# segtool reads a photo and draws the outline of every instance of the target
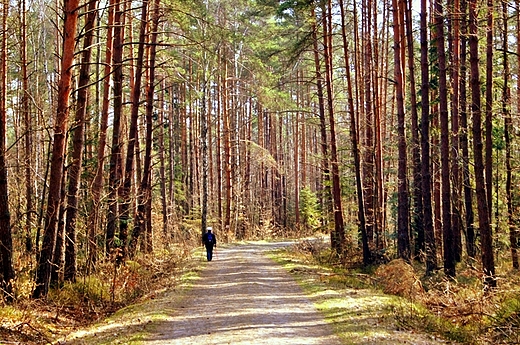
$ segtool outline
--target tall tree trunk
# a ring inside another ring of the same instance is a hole
[[[126,154],[125,174],[123,186],[121,190],[121,208],[119,228],[119,240],[121,241],[122,259],[126,259],[127,251],[128,230],[130,219],[130,209],[132,202],[131,197],[131,193],[134,170],[135,149],[138,144],[137,135],[141,88],[144,60],[144,51],[146,35],[148,4],[148,0],[143,0],[141,12],[139,38],[136,65],[134,84],[132,91],[132,103],[128,143]],[[137,239],[132,239],[131,253],[133,256]]]
[[[27,25],[26,0],[20,2],[21,7],[20,10],[21,21],[20,25],[21,53],[22,87],[22,109],[25,129],[24,142],[25,167],[26,199],[25,239],[25,245],[27,253],[32,253],[33,247],[31,232],[34,207],[34,195],[32,165],[33,163],[33,144],[32,121],[30,110],[30,97],[27,54]]]
[[[473,201],[473,190],[470,179],[469,160],[468,120],[467,97],[467,55],[468,9],[467,0],[462,0],[461,5],[461,13],[462,17],[461,26],[461,67],[460,90],[460,99],[461,137],[460,142],[462,154],[462,180],[464,192],[465,218],[465,238],[467,254],[471,258],[475,258],[476,254],[474,218]]]
[[[449,132],[447,74],[446,54],[444,36],[444,23],[443,4],[441,0],[435,0],[435,11],[434,18],[435,24],[438,62],[439,72],[439,105],[441,144],[440,150],[441,164],[441,188],[442,200],[446,201],[451,200],[450,173],[450,163],[449,156],[450,152],[449,141]],[[456,275],[455,268],[454,241],[451,224],[451,202],[442,202],[442,227],[444,254],[444,271],[447,276],[452,277]]]
[[[487,19],[486,42],[486,75],[485,110],[485,174],[486,192],[490,222],[491,223],[492,212],[493,186],[493,126],[492,122],[493,93],[493,53],[494,49],[493,45],[494,15],[494,0],[487,0]]]
[[[318,109],[320,124],[320,144],[322,159],[321,158],[322,166],[323,191],[321,196],[322,198],[323,207],[326,213],[329,211],[330,203],[329,204],[330,194],[330,189],[328,181],[330,181],[330,173],[328,161],[328,148],[326,127],[325,106],[325,101],[323,89],[323,78],[320,65],[320,61],[316,23],[317,19],[314,9],[315,8],[311,8],[311,13],[313,20],[312,24],[313,26],[312,32],[313,48],[313,52],[316,74],[316,86],[318,102]]]
[[[223,165],[224,175],[225,202],[224,221],[224,228],[226,232],[230,231],[231,221],[232,184],[231,175],[232,166],[231,161],[231,138],[230,117],[228,105],[228,92],[229,94],[227,78],[228,80],[228,64],[226,60],[224,60],[224,71],[223,90],[222,111],[223,123],[224,159]]]
[[[339,174],[339,158],[337,152],[335,125],[335,119],[333,101],[333,88],[332,84],[333,80],[332,51],[332,7],[331,0],[327,0],[327,21],[324,20],[324,27],[327,26],[327,29],[324,33],[324,39],[326,43],[324,46],[324,54],[326,70],[326,82],[328,105],[330,139],[331,159],[332,186],[333,206],[335,230],[336,251],[342,255],[345,245],[345,236],[342,205],[341,198],[341,188]]]
[[[452,113],[451,118],[451,154],[452,204],[452,228],[453,242],[454,258],[456,262],[460,262],[462,253],[461,226],[461,184],[460,161],[457,157],[460,157],[459,139],[460,135],[459,121],[460,117],[460,24],[460,0],[454,0],[451,16],[453,24],[451,39],[452,37],[452,61],[451,74],[452,86],[451,109]]]
[[[65,250],[65,258],[64,279],[67,281],[75,281],[77,268],[76,255],[76,224],[78,209],[78,192],[81,174],[84,142],[85,123],[87,110],[88,90],[88,85],[90,82],[91,48],[94,35],[94,27],[97,14],[97,0],[90,0],[88,7],[84,31],[85,31],[82,54],[77,97],[75,119],[73,134],[73,144],[72,161],[69,167],[68,172],[69,182],[67,196],[66,220],[65,229],[66,233]]]
[[[422,195],[422,180],[421,165],[420,144],[418,118],[415,69],[414,54],[414,46],[412,26],[412,1],[404,0],[406,14],[405,18],[406,26],[406,42],[408,57],[408,65],[410,88],[410,101],[411,105],[410,109],[411,115],[412,154],[413,170],[413,181],[412,185],[413,190],[412,194],[413,206],[412,230],[416,238],[414,247],[415,255],[417,256],[424,251],[424,215]]]
[[[162,217],[162,236],[164,241],[168,241],[169,216],[168,212],[169,208],[169,201],[167,197],[166,186],[166,174],[165,141],[165,110],[166,106],[164,96],[166,88],[165,77],[161,82],[161,89],[160,94],[158,115],[159,115],[158,122],[159,120],[158,144],[159,148],[158,152],[159,158],[159,171],[161,195]]]
[[[74,58],[74,49],[75,45],[78,15],[79,0],[64,0],[63,49],[61,60],[61,68],[60,79],[58,85],[57,111],[55,123],[50,175],[48,199],[45,225],[44,238],[39,258],[37,273],[36,286],[32,297],[39,298],[47,295],[50,283],[51,263],[55,246],[59,207],[61,199],[61,187],[64,162],[64,158],[67,126],[69,114],[69,102],[72,85],[72,69]]]
[[[91,189],[92,201],[92,208],[87,220],[88,228],[88,270],[90,270],[96,261],[97,251],[97,243],[96,236],[99,225],[100,205],[101,196],[103,185],[103,180],[106,142],[107,136],[110,87],[110,77],[112,62],[113,34],[114,18],[114,2],[117,0],[109,0],[107,28],[107,40],[106,44],[102,103],[99,124],[97,154],[97,166]]]
[[[364,203],[363,184],[361,170],[361,163],[359,145],[359,129],[357,123],[357,117],[354,102],[352,82],[350,67],[350,62],[346,32],[345,13],[345,8],[343,0],[339,0],[339,4],[341,13],[341,21],[343,48],[347,83],[347,89],[350,123],[350,132],[354,161],[356,181],[356,188],[358,211],[359,231],[361,235],[363,252],[363,262],[366,266],[372,262],[372,257],[370,251],[366,229],[366,223]]]
[[[150,254],[153,250],[153,235],[151,223],[151,209],[152,187],[151,183],[152,175],[153,118],[155,86],[156,75],[155,71],[156,67],[156,59],[158,28],[160,17],[160,7],[159,9],[160,0],[154,0],[154,5],[152,19],[150,42],[149,71],[149,77],[146,95],[146,124],[145,153],[142,180],[139,187],[138,198],[138,206],[137,219],[132,236],[132,240],[133,246],[130,247],[134,249],[142,227],[146,225],[147,236],[146,237],[146,252]]]
[[[422,158],[421,161],[422,183],[423,212],[425,242],[426,264],[426,273],[430,275],[437,267],[437,260],[435,236],[434,231],[431,188],[432,188],[431,170],[430,163],[430,113],[429,111],[430,107],[429,101],[430,91],[429,84],[428,41],[428,23],[427,0],[421,0],[420,31],[421,59],[421,149]]]
[[[409,215],[409,208],[407,178],[407,156],[405,126],[404,91],[404,79],[402,73],[402,68],[401,43],[404,36],[401,31],[400,16],[400,12],[404,10],[402,6],[405,1],[392,0],[393,12],[394,48],[394,75],[396,92],[397,110],[398,153],[399,154],[398,167],[398,209],[397,213],[398,221],[397,229],[398,243],[398,256],[406,260],[410,260]]]
[[[12,300],[11,291],[12,293],[12,280],[14,277],[14,271],[12,263],[12,248],[13,250],[9,207],[8,196],[8,182],[6,158],[6,151],[7,123],[6,119],[7,57],[7,20],[9,13],[9,0],[4,0],[2,3],[2,15],[0,65],[0,263],[1,267],[0,278],[0,287],[4,295],[7,300]]]
[[[502,1],[503,40],[503,58],[504,82],[502,96],[502,109],[505,123],[504,124],[505,147],[506,153],[505,157],[506,173],[506,198],[508,221],[512,263],[513,268],[519,270],[517,234],[516,233],[517,229],[514,218],[514,213],[512,201],[513,200],[512,183],[512,163],[511,165],[512,156],[511,151],[513,127],[511,113],[511,94],[509,82],[510,82],[510,73],[508,51],[509,47],[508,42],[508,4]]]
[[[481,246],[483,270],[485,277],[484,282],[486,286],[495,287],[496,285],[494,258],[492,243],[492,231],[490,221],[489,211],[486,192],[484,169],[482,133],[482,119],[480,85],[479,60],[478,47],[478,16],[477,0],[469,0],[470,13],[469,20],[469,37],[470,59],[471,74],[470,78],[473,122],[472,127],[473,141],[474,166],[479,225],[481,236]]]
[[[373,90],[372,70],[373,68],[372,33],[372,16],[371,14],[373,9],[372,0],[364,0],[361,7],[362,17],[362,63],[363,67],[362,76],[362,101],[364,105],[364,120],[357,123],[364,123],[364,150],[363,171],[364,193],[366,224],[367,235],[369,243],[373,243],[374,236],[376,236],[377,247],[379,247],[380,237],[375,210],[375,206],[378,202],[375,194],[374,157],[374,110],[372,94]]]
[[[114,37],[113,42],[112,66],[113,70],[113,112],[112,135],[111,152],[110,156],[108,190],[109,188],[108,201],[107,228],[106,229],[106,255],[112,255],[115,248],[115,235],[117,224],[119,206],[118,197],[118,188],[119,190],[122,174],[122,156],[121,148],[122,144],[121,135],[121,122],[123,102],[123,55],[123,29],[121,0],[114,0],[114,26],[113,33]]]

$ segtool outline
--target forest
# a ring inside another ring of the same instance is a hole
[[[3,0],[1,5],[0,98],[0,284],[4,306],[22,300],[43,300],[64,286],[107,274],[139,258],[183,253],[200,244],[200,235],[211,225],[223,242],[327,234],[334,258],[343,266],[377,266],[398,258],[421,267],[423,276],[440,275],[453,280],[468,267],[473,268],[483,291],[499,289],[517,280],[520,213],[519,129],[520,97],[520,1],[466,0],[373,1],[369,0],[156,0]],[[117,300],[115,275],[109,285],[113,300]]]

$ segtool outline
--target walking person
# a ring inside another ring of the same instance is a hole
[[[207,227],[207,231],[204,235],[203,234],[202,241],[206,248],[207,255],[207,259],[208,261],[212,261],[213,252],[213,248],[216,247],[216,238],[215,234],[212,233],[212,227]]]

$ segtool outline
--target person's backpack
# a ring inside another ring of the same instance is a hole
[[[207,243],[213,243],[213,234],[211,233],[207,233]]]

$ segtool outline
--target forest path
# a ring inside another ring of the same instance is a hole
[[[143,302],[125,308],[106,320],[86,329],[76,331],[55,344],[65,345],[142,345],[229,344],[238,345],[253,344],[284,345],[288,344],[309,345],[321,344],[332,345],[348,344],[365,345],[434,345],[451,343],[419,331],[405,330],[397,326],[389,306],[394,298],[370,289],[349,289],[330,290],[326,287],[308,296],[285,269],[266,256],[267,252],[294,244],[294,242],[251,242],[246,244],[218,247],[212,262],[202,263],[198,276],[190,276],[191,288],[178,286]],[[317,311],[313,303],[320,305],[327,302],[332,308],[334,323],[326,323],[324,315]],[[311,273],[303,279],[314,279]],[[341,333],[341,340],[332,330]],[[197,259],[201,261],[206,259],[201,256]]]
[[[218,247],[213,259],[201,273],[200,278],[172,314],[154,325],[155,332],[147,334],[141,341],[146,345],[173,344],[267,344],[271,345],[284,344],[325,344],[330,345],[341,344],[340,340],[333,334],[331,327],[324,319],[291,276],[281,267],[265,256],[265,252],[290,243],[257,243],[230,247],[222,250]]]

